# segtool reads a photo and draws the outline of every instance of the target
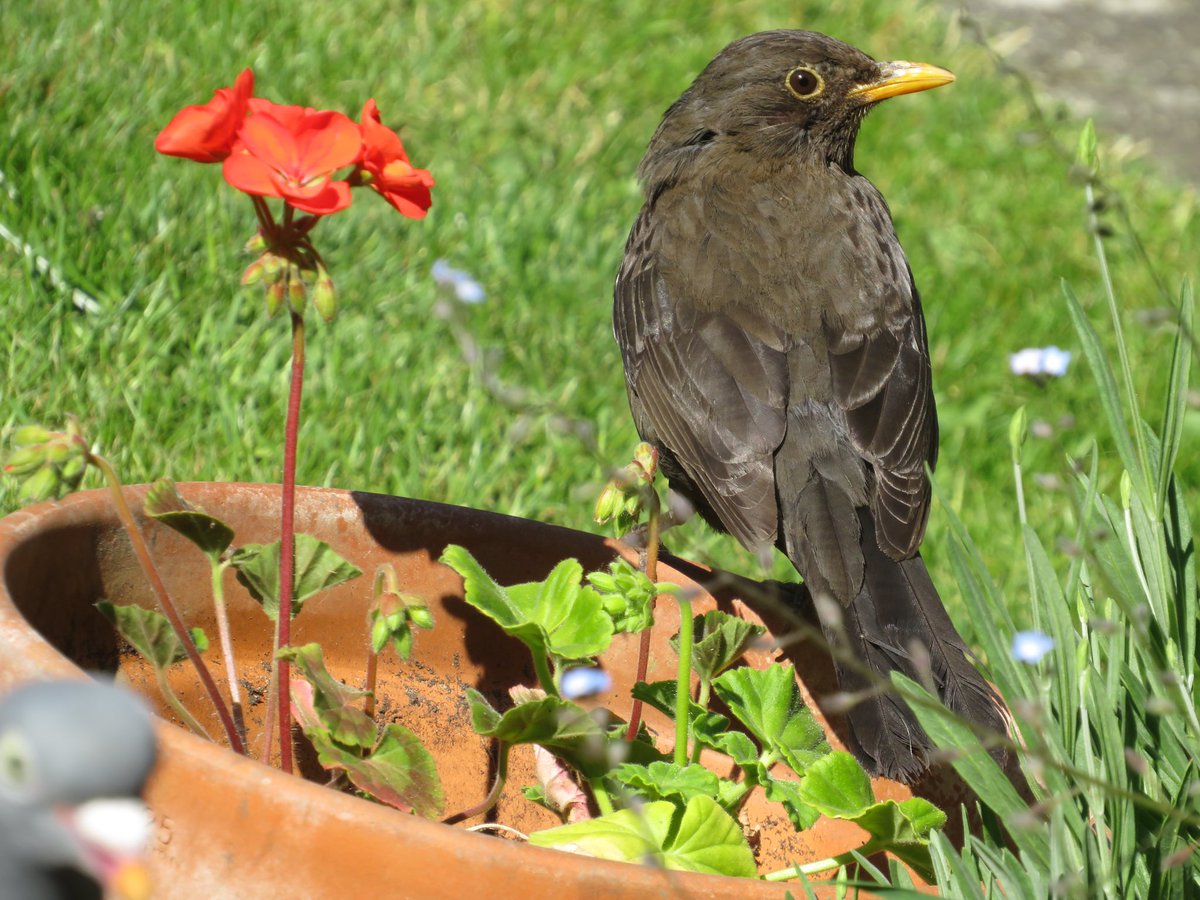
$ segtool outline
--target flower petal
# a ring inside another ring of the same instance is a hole
[[[222,175],[232,187],[252,195],[282,197],[275,171],[268,165],[243,150],[236,150],[224,160]]]
[[[321,111],[308,114],[296,135],[301,170],[313,176],[329,174],[353,163],[361,156],[363,144],[362,132],[348,117],[333,111]]]
[[[316,215],[328,215],[341,211],[350,205],[352,197],[349,185],[346,181],[336,180],[329,181],[321,191],[315,195],[307,197],[297,197],[285,195],[289,203],[297,209]]]
[[[156,138],[155,147],[159,153],[207,163],[223,160],[231,151],[239,128],[244,120],[253,88],[253,71],[247,67],[237,78],[233,87],[217,89],[208,104],[189,106],[178,112]]]
[[[261,113],[247,117],[240,134],[240,140],[247,152],[275,170],[293,176],[299,168],[299,152],[294,131],[268,113]]]

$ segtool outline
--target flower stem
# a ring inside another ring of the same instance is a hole
[[[374,718],[375,710],[375,693],[377,678],[377,672],[378,654],[373,649],[369,647],[365,689],[367,693],[364,705],[364,712],[370,718]]]
[[[247,746],[246,732],[239,684],[237,674],[227,612],[224,595],[222,576],[228,564],[215,561],[211,565],[213,602],[217,622],[219,639],[224,659],[234,722],[243,746]]]
[[[135,554],[154,591],[159,608],[167,619],[196,671],[216,711],[232,748],[239,753],[244,753],[244,748],[229,710],[174,604],[169,595],[124,495],[119,477],[107,460],[89,450],[87,454],[88,462],[98,468],[108,484],[118,516],[129,537]]]
[[[588,779],[588,783],[601,815],[607,815],[613,813],[615,809],[610,793],[604,785],[601,777]]]
[[[661,507],[657,491],[651,483],[648,500],[648,519],[645,573],[652,583],[657,584],[658,578],[657,568],[659,552]],[[640,637],[638,661],[635,682],[645,682],[647,675],[651,641],[651,628],[647,627],[641,633]],[[642,713],[643,701],[635,698],[632,704],[628,726],[625,735],[627,741],[636,740]]]
[[[499,799],[507,778],[507,768],[510,745],[506,742],[500,741],[498,754],[496,779],[486,798],[480,804],[447,817],[442,820],[443,824],[454,824],[476,816],[485,814],[495,806]]]
[[[305,337],[303,316],[291,310],[293,344],[291,377],[286,420],[281,511],[280,595],[277,622],[275,652],[290,644],[290,626],[294,581],[294,516],[297,444],[304,366]],[[281,769],[288,772],[292,771],[292,756],[289,666],[287,660],[278,660],[277,665],[278,712]]]
[[[164,669],[155,666],[155,676],[157,685],[161,694],[166,702],[185,725],[197,735],[210,741],[212,737],[186,708],[170,685]]]
[[[882,848],[873,838],[854,851],[849,851],[830,857],[802,865],[794,865],[785,869],[769,873],[762,876],[762,880],[770,882],[779,882],[798,877],[800,874],[807,875],[815,874],[846,865],[855,863],[855,852],[863,856],[869,856]]]
[[[688,765],[688,741],[690,726],[689,709],[691,698],[690,689],[692,649],[694,644],[693,633],[692,603],[680,593],[677,597],[680,616],[679,649],[675,717],[675,736],[674,759],[675,764],[682,767]]]

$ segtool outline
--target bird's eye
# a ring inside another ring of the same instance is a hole
[[[819,95],[824,90],[824,79],[814,70],[805,66],[795,68],[789,72],[786,81],[787,89],[796,97],[802,99],[811,99]]]
[[[17,733],[0,734],[0,788],[6,788],[14,792],[18,792],[27,787],[32,776],[33,760],[28,743]]]

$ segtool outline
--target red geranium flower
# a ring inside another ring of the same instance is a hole
[[[220,161],[228,157],[234,145],[238,130],[244,121],[254,82],[252,69],[247,68],[237,78],[233,87],[217,89],[208,104],[186,107],[174,116],[168,125],[160,132],[155,141],[155,148],[160,153],[207,163]]]
[[[237,145],[224,162],[223,175],[228,183],[249,195],[281,197],[294,208],[316,215],[328,215],[346,208],[352,201],[347,182],[330,180],[333,173],[356,162],[362,154],[362,135],[360,129],[345,116],[337,112],[278,106],[267,101],[256,100],[240,132]]]
[[[369,185],[382,196],[399,212],[409,218],[419,219],[425,216],[432,203],[430,189],[436,182],[427,170],[414,168],[410,163],[399,136],[381,123],[381,118],[375,101],[371,99],[364,105],[361,124],[363,144],[362,169],[370,175]]]

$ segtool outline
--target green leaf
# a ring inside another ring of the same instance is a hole
[[[718,751],[732,758],[740,767],[745,768],[758,762],[759,752],[749,737],[740,731],[730,730],[730,722],[725,716],[710,712],[703,712],[693,717],[691,726],[693,739],[702,745]]]
[[[468,689],[467,693],[472,712],[473,727],[477,733],[512,744],[537,744],[549,749],[588,778],[602,776],[622,760],[617,755],[632,752],[639,741],[622,748],[623,742],[610,740],[607,731],[596,719],[605,714],[603,710],[589,712],[576,704],[553,697],[546,697],[519,704],[503,714],[497,713],[478,692]]]
[[[352,784],[378,801],[405,811],[410,811],[427,818],[440,818],[444,809],[444,795],[434,759],[413,732],[394,722],[385,728],[377,745],[364,757],[361,750],[346,747],[333,740],[329,732],[304,730],[317,752],[319,763],[326,769],[344,771]],[[311,690],[311,686],[301,680],[300,685]]]
[[[820,816],[820,812],[804,800],[798,782],[767,776],[764,786],[767,799],[782,804],[794,828],[799,832],[811,827]]]
[[[108,601],[99,601],[94,605],[115,627],[120,635],[126,640],[157,669],[164,669],[187,658],[185,649],[166,617],[157,611],[134,605],[115,605]],[[193,628],[188,630],[193,642],[202,654],[208,647],[208,639],[201,628]]]
[[[695,641],[692,657],[692,668],[700,680],[709,681],[720,674],[741,657],[756,638],[765,633],[765,628],[718,610],[712,610],[702,616],[696,616],[694,628]],[[670,642],[673,650],[679,654],[679,638],[677,634]]]
[[[893,800],[876,801],[868,777],[856,760],[848,753],[838,751],[830,754],[810,766],[798,785],[797,798],[824,816],[855,822],[872,836],[870,847],[871,852],[886,849],[909,865],[926,880],[933,880],[933,870],[928,845],[930,832],[945,825],[946,815],[923,798],[914,797],[899,803]]]
[[[234,530],[221,520],[192,505],[179,494],[176,484],[172,479],[162,478],[155,482],[147,493],[143,507],[145,514],[178,532],[198,547],[215,565],[234,539]]]
[[[822,814],[832,818],[854,819],[876,802],[869,777],[851,754],[836,750],[809,766],[800,783],[800,795],[804,801],[814,807]]]
[[[341,557],[327,544],[308,534],[296,534],[292,608],[293,618],[299,614],[304,603],[317,593],[362,575],[361,570]],[[238,549],[232,554],[230,561],[237,571],[237,578],[247,589],[273,622],[278,618],[279,593],[280,541],[269,544],[250,544]]]
[[[701,796],[690,799],[680,816],[675,805],[666,800],[647,803],[639,811],[623,810],[588,821],[530,834],[530,844],[563,849],[603,859],[655,864],[668,869],[753,878],[757,873],[754,857],[737,822],[710,798]]]
[[[673,719],[675,714],[675,703],[677,691],[677,681],[672,680],[649,683],[645,682],[636,682],[631,691],[632,698],[640,700]]]
[[[660,761],[644,765],[627,763],[613,771],[612,777],[636,794],[648,801],[671,800],[682,804],[697,796],[717,797],[720,784],[716,775],[699,765],[680,766],[670,762]]]
[[[501,587],[483,569],[464,547],[449,545],[440,559],[463,577],[466,601],[498,624],[509,634],[524,642],[535,656],[550,656],[561,662],[589,659],[598,655],[610,645],[613,633],[612,620],[604,611],[599,595],[593,589],[581,587],[582,567],[575,559],[561,561],[544,581]]]
[[[742,721],[763,747],[776,753],[799,775],[810,765],[830,752],[823,732],[810,711],[803,704],[792,666],[776,664],[762,670],[743,667],[727,671],[713,682],[716,692],[738,719]]]
[[[301,691],[293,694],[292,713],[311,740],[312,732],[325,731],[337,743],[350,748],[370,748],[376,740],[376,727],[374,721],[361,710],[350,704],[366,696],[366,692],[353,688],[334,679],[325,668],[322,647],[315,642],[299,647],[285,647],[278,650],[277,659],[292,662],[295,674],[291,682],[294,688],[298,681],[311,687],[312,693]]]

